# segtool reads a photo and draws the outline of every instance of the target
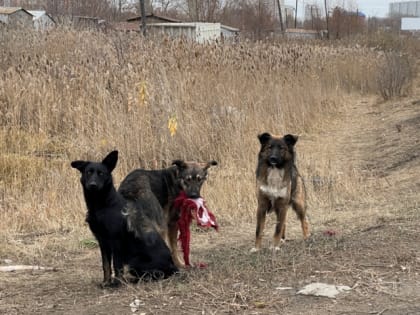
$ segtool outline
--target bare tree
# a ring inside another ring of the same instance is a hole
[[[225,24],[240,28],[243,34],[246,34],[255,39],[261,39],[267,36],[267,34],[277,28],[278,28],[278,22],[275,17],[275,12],[270,11],[266,4],[267,2],[263,0],[246,0],[240,1],[230,0],[226,2],[226,6],[222,9],[221,21]]]
[[[305,15],[304,28],[312,29],[315,30],[319,31],[324,27],[323,25],[323,21],[321,15],[321,9],[318,5],[314,4],[307,4],[305,8]]]
[[[341,38],[363,32],[366,28],[367,24],[366,24],[364,15],[360,15],[358,10],[354,11],[349,11],[341,7],[335,7],[332,14],[330,23],[330,27],[331,35],[336,38]]]
[[[123,11],[131,6],[134,8],[136,4],[138,7],[138,0],[9,0],[10,6],[16,6],[34,10],[39,9],[45,10],[53,16],[82,16],[96,17],[108,20],[119,20],[130,13]],[[176,2],[176,0],[160,0],[159,3],[169,3]],[[4,4],[6,0],[0,0],[0,5]],[[147,0],[146,3],[150,3],[151,0]]]
[[[110,0],[106,1],[102,0],[91,0],[87,1],[81,0],[10,0],[11,5],[20,6],[26,9],[43,9],[53,16],[64,15],[74,16],[77,15],[82,15],[102,18],[107,19],[111,19],[116,16],[116,13],[120,12],[122,7],[129,0]]]
[[[180,9],[188,18],[188,19],[192,21],[209,22],[213,22],[217,21],[219,17],[224,5],[222,0],[178,0],[176,4],[176,8]]]
[[[153,9],[156,9],[161,12],[165,14],[167,13],[170,8],[174,5],[175,1],[171,0],[152,0],[152,5]]]

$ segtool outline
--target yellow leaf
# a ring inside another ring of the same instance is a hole
[[[100,146],[103,147],[107,146],[108,142],[107,139],[104,138],[100,140]]]
[[[146,82],[145,81],[141,81],[139,85],[139,90],[138,101],[141,106],[146,105],[147,105],[147,97],[148,95]]]
[[[168,119],[168,128],[171,136],[172,138],[175,134],[177,130],[177,120],[175,115],[174,115]]]

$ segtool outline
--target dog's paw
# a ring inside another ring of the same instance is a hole
[[[270,249],[275,252],[280,251],[281,247],[281,245],[285,243],[285,241],[286,240],[282,239],[280,240],[280,244],[273,246],[275,245],[270,246]]]
[[[99,288],[104,289],[108,289],[115,288],[119,286],[119,284],[118,284],[113,281],[107,281],[105,282],[105,281],[99,284]]]
[[[184,263],[180,261],[176,261],[176,263],[174,260],[174,263],[177,269],[179,270],[183,270],[188,269],[189,266]]]
[[[250,253],[255,253],[259,251],[259,249],[255,247],[254,247],[250,249]]]

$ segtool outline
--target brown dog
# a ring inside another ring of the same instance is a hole
[[[288,207],[291,205],[300,220],[304,239],[309,238],[309,226],[306,215],[305,192],[304,184],[295,164],[295,150],[294,146],[297,141],[298,137],[290,134],[283,136],[274,136],[268,133],[263,133],[258,136],[261,146],[258,158],[258,163],[256,173],[257,196],[258,202],[256,236],[255,246],[251,251],[258,251],[261,247],[262,237],[267,213],[274,211],[277,217],[277,219],[273,241],[274,249],[279,249],[280,239],[285,240],[286,218]]]
[[[172,166],[168,168],[159,170],[150,170],[138,169],[131,172],[122,182],[119,188],[119,192],[127,199],[135,200],[145,191],[152,191],[160,205],[163,212],[164,219],[164,223],[161,229],[162,236],[167,242],[172,254],[173,260],[177,267],[184,267],[184,263],[179,256],[178,243],[177,244],[178,232],[178,227],[177,222],[180,216],[179,209],[174,209],[173,202],[182,190],[190,198],[196,198],[200,197],[200,191],[203,184],[207,178],[207,171],[212,165],[217,165],[217,161],[209,161],[208,163],[190,162],[186,162],[182,160],[174,160]]]

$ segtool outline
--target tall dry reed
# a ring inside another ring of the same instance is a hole
[[[101,159],[110,150],[117,149],[122,153],[114,177],[117,184],[131,170],[138,167],[167,167],[172,159],[217,160],[221,165],[213,169],[203,191],[212,209],[225,224],[233,220],[251,220],[255,211],[254,172],[259,145],[256,135],[262,132],[307,134],[320,129],[343,103],[343,97],[352,93],[374,93],[374,61],[378,53],[367,49],[332,46],[321,43],[300,43],[294,42],[260,43],[243,42],[232,45],[200,45],[183,41],[159,40],[144,40],[138,34],[104,33],[59,29],[43,34],[0,29],[0,231],[23,231],[78,228],[83,222],[85,208],[77,173],[69,166],[72,159]],[[316,170],[310,166],[311,156],[307,155],[301,160],[307,173]],[[316,174],[304,174],[307,178],[329,172],[326,161]],[[174,135],[170,134],[167,123],[170,118],[178,124]]]

